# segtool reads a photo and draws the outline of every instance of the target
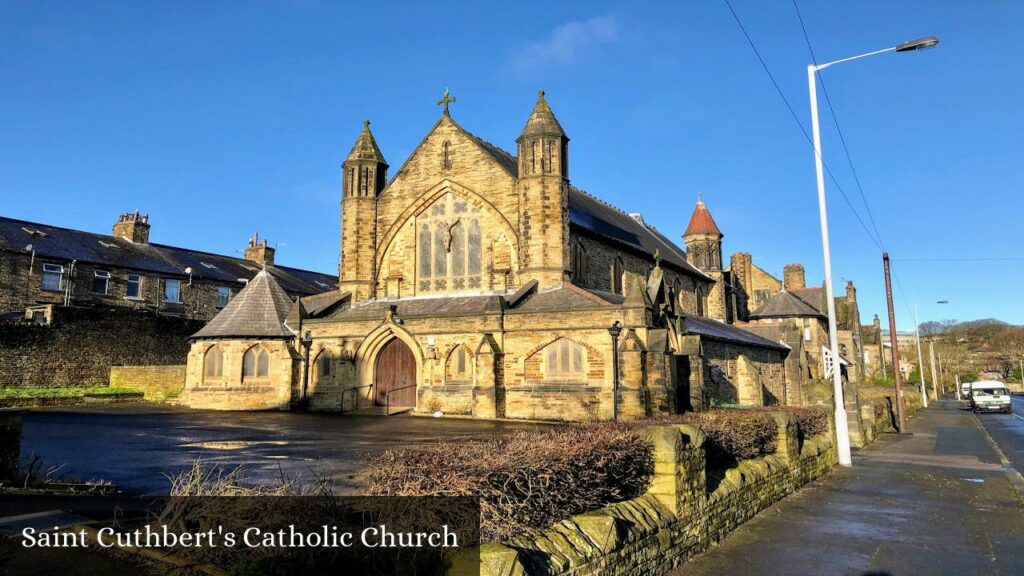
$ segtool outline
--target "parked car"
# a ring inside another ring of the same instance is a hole
[[[966,400],[970,401],[970,392],[971,382],[962,382],[961,385],[961,390],[959,391],[960,399]]]
[[[982,381],[970,383],[970,407],[975,413],[996,411],[1008,414],[1012,412],[1012,402],[1010,393],[1007,387],[1003,382],[995,381]]]

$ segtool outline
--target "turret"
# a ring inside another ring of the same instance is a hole
[[[570,264],[568,242],[568,138],[545,99],[545,91],[539,91],[537,101],[517,141],[520,206],[520,225],[522,253],[522,277],[538,280],[542,288],[559,286],[568,277]]]
[[[375,279],[374,259],[376,238],[375,217],[377,196],[382,192],[386,184],[388,166],[369,128],[370,123],[368,119],[342,166],[342,228],[341,261],[339,265],[340,290],[352,292],[353,302],[372,298]]]
[[[682,237],[686,247],[688,262],[708,274],[715,282],[707,295],[707,305],[704,310],[707,316],[730,323],[733,319],[726,304],[728,298],[725,278],[722,265],[722,234],[702,199],[698,199],[690,220]]]

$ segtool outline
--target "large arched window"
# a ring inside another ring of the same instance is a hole
[[[221,379],[223,376],[223,351],[218,345],[214,345],[207,350],[204,357],[204,380]]]
[[[250,348],[245,352],[243,359],[243,381],[247,379],[264,379],[269,377],[269,354],[266,349],[258,345]]]
[[[566,380],[585,380],[587,350],[582,346],[567,339],[562,338],[552,343],[546,348],[544,358],[544,375],[545,379]]]
[[[623,273],[624,267],[622,259],[620,257],[616,256],[611,266],[610,275],[610,287],[612,292],[616,294],[623,294]]]
[[[572,274],[572,281],[576,284],[582,286],[586,285],[589,262],[587,252],[582,243],[578,240],[573,242],[571,258]]]
[[[448,193],[437,200],[417,218],[417,292],[446,292],[479,290],[482,285],[481,263],[482,237],[480,210],[461,197]]]

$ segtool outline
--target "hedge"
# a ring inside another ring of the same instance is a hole
[[[706,439],[707,466],[711,469],[724,469],[733,467],[741,460],[758,458],[775,452],[778,433],[778,426],[774,418],[767,410],[744,408],[742,409],[715,409],[674,416],[659,417],[635,421],[633,425],[672,424],[692,424],[697,426],[705,433]]]
[[[646,491],[654,469],[652,448],[640,429],[618,425],[576,425],[543,432],[522,432],[503,437],[458,444],[443,442],[434,445],[390,450],[371,460],[368,467],[369,494],[403,496],[478,496],[481,502],[481,535],[484,540],[504,540],[528,528],[542,528],[577,514],[640,496]]]

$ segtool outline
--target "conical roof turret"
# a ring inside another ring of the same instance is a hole
[[[364,125],[345,162],[358,161],[372,161],[387,165],[386,161],[376,142],[374,137],[369,127],[370,120],[364,120]]]
[[[529,136],[558,136],[568,138],[545,99],[545,92],[539,89],[537,103],[529,116],[525,125],[517,141]]]
[[[688,225],[683,235],[684,238],[688,236],[697,235],[712,235],[721,237],[723,235],[717,226],[710,212],[702,199],[699,199],[695,207]]]

